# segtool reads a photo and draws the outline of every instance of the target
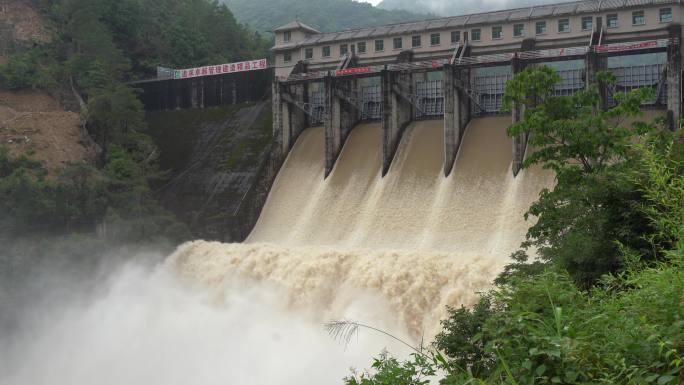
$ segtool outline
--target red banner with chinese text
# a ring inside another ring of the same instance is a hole
[[[174,79],[183,79],[204,76],[218,75],[231,73],[267,69],[268,67],[268,63],[266,59],[254,60],[241,62],[207,66],[194,68],[182,69],[174,71]]]

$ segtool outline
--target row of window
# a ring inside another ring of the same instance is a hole
[[[351,45],[344,44],[339,45],[339,55],[342,56],[346,55],[351,47],[352,54],[363,54],[367,52],[366,42],[359,42]],[[632,25],[636,26],[645,25],[646,22],[643,10],[632,11]],[[662,23],[668,23],[672,21],[672,8],[661,8],[659,11],[659,21]],[[571,32],[570,19],[559,19],[557,23],[557,33],[567,33]],[[594,17],[592,16],[581,17],[581,27],[582,31],[588,31],[593,29]],[[608,14],[606,17],[606,24],[607,28],[617,28],[619,24],[618,14]],[[535,23],[535,35],[543,35],[547,33],[547,21],[539,21]],[[503,26],[491,26],[491,38],[495,40],[503,39]],[[513,24],[513,37],[525,37],[525,24]],[[482,37],[482,30],[479,28],[470,29],[470,41],[480,41]],[[437,46],[441,44],[441,33],[434,33],[430,35],[430,46]],[[411,48],[418,48],[422,46],[422,35],[415,35],[411,37]],[[392,41],[392,49],[399,50],[403,49],[403,37],[395,37]],[[383,52],[385,48],[385,40],[374,40],[374,52]],[[461,41],[461,31],[451,31],[451,43],[454,44]],[[326,58],[331,56],[331,46],[324,46],[322,49],[322,57]],[[313,48],[305,48],[305,59],[313,59]],[[285,53],[285,62],[291,61],[291,53]],[[468,38],[464,31],[464,39]]]

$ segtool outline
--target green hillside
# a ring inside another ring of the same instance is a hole
[[[239,21],[246,24],[251,28],[261,33],[270,31],[274,28],[294,20],[299,20],[324,32],[409,21],[419,20],[432,17],[426,13],[379,9],[367,3],[362,3],[349,0],[317,0],[314,4],[309,0],[222,0],[231,10]]]

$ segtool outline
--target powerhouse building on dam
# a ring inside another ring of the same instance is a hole
[[[274,130],[282,156],[287,154],[301,131],[308,126],[325,126],[326,177],[332,168],[352,127],[363,121],[381,121],[383,132],[383,175],[387,172],[404,130],[413,119],[444,119],[444,173],[450,173],[466,126],[472,117],[500,113],[505,83],[517,72],[528,66],[546,65],[557,70],[562,80],[554,91],[559,95],[567,95],[587,86],[598,71],[609,69],[617,76],[616,84],[601,90],[605,109],[615,103],[614,94],[640,87],[653,87],[657,95],[645,108],[664,109],[671,129],[675,129],[682,114],[681,22],[683,7],[679,0],[598,0],[554,4],[328,33],[322,33],[300,22],[293,22],[274,29],[276,77],[273,85]],[[527,137],[518,137],[513,140],[513,173],[518,174],[527,144]],[[520,118],[520,111],[512,111],[512,122]]]

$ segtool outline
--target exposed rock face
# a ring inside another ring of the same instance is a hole
[[[70,163],[89,163],[94,161],[97,151],[84,129],[81,116],[77,113],[64,111],[58,101],[46,93],[35,91],[10,92],[0,90],[0,144],[8,148],[11,156],[17,156],[29,152],[33,153],[32,157],[42,162],[50,173]]]

